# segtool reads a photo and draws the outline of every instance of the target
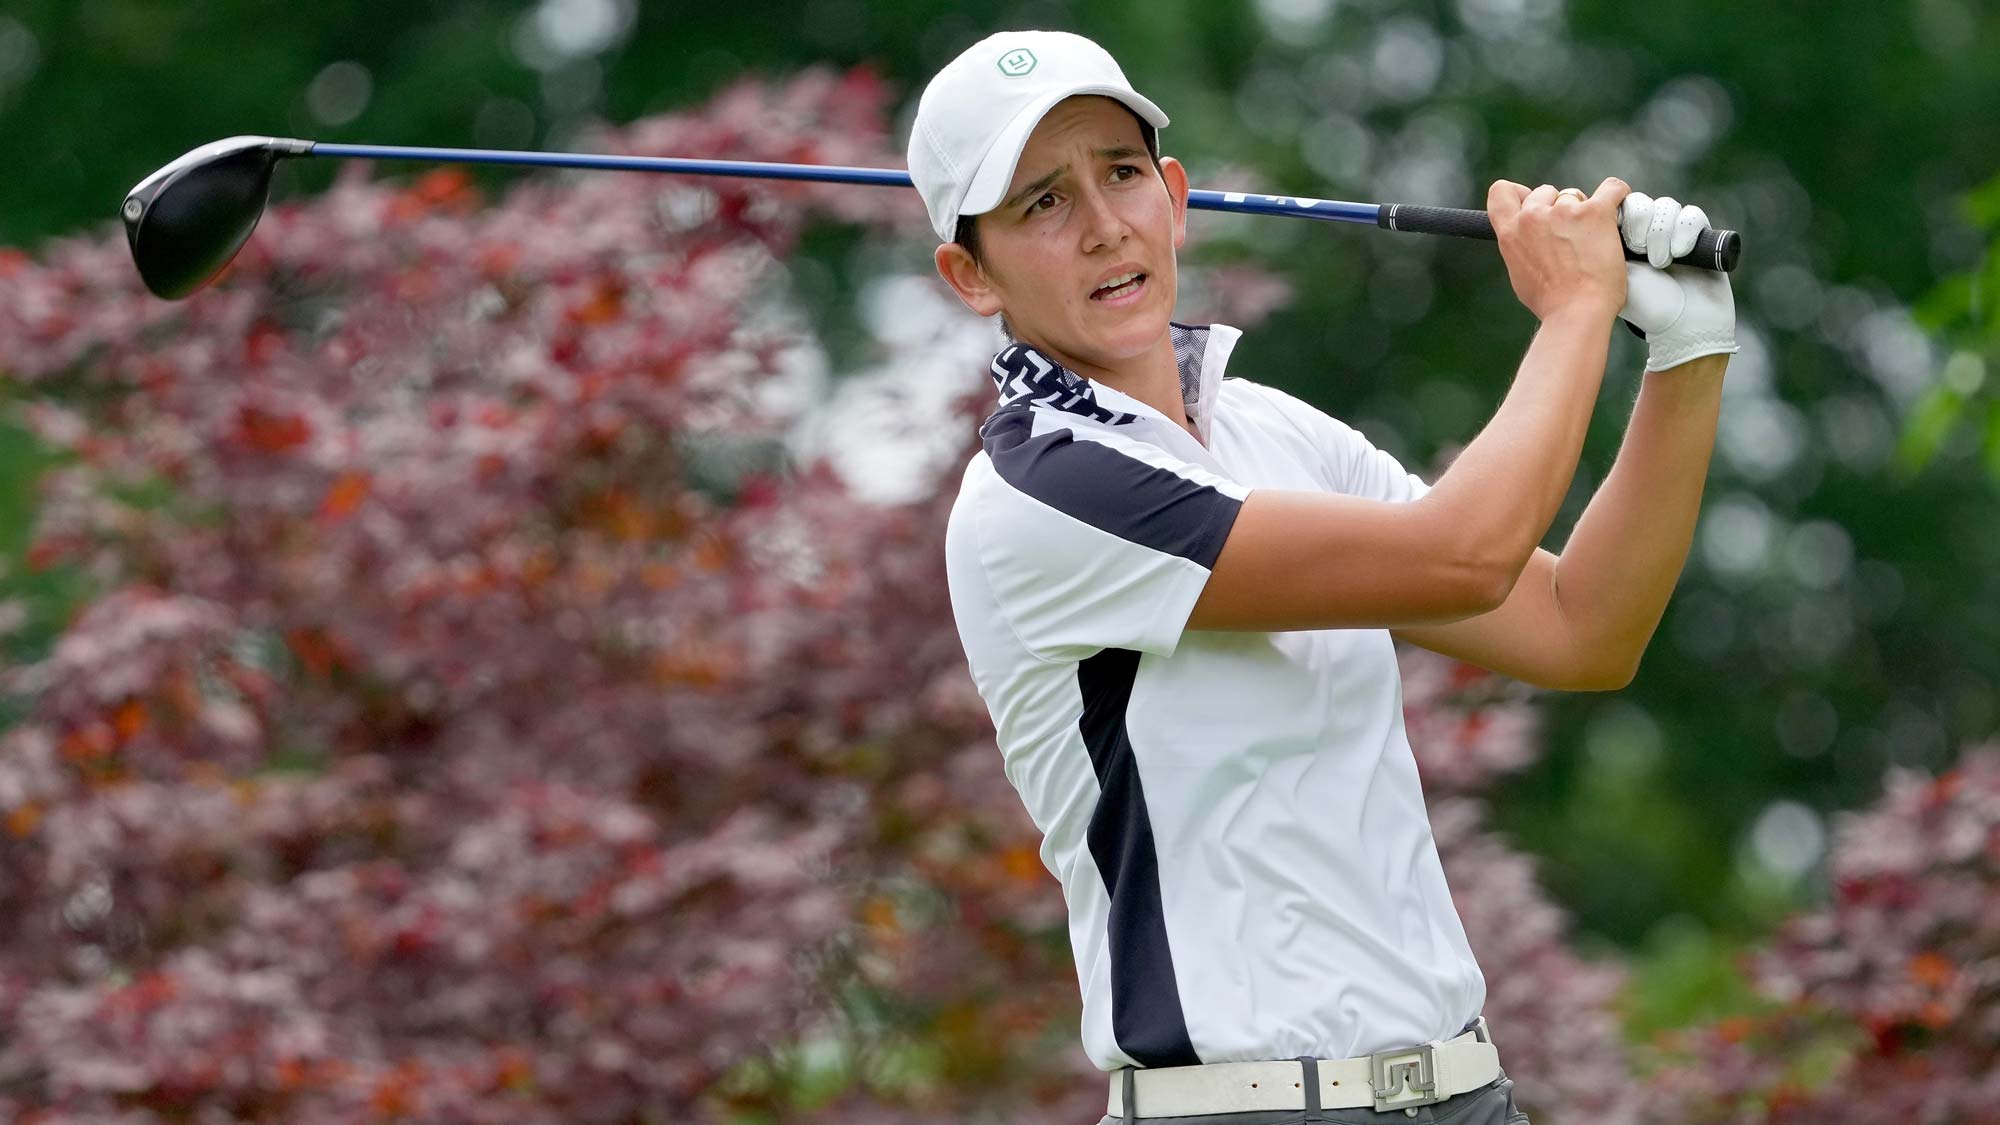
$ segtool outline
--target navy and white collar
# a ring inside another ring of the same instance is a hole
[[[1019,404],[1045,406],[1111,425],[1126,425],[1158,412],[1114,388],[1102,386],[1067,369],[1031,345],[1015,342],[996,354],[990,366],[1002,408]],[[1178,370],[1183,402],[1198,431],[1205,434],[1222,372],[1240,332],[1227,324],[1193,325],[1171,323],[1169,330]]]

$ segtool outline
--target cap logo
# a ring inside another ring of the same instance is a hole
[[[1037,64],[1036,56],[1028,48],[1017,48],[1002,55],[997,62],[998,69],[1007,77],[1016,78],[1025,76],[1034,70]]]

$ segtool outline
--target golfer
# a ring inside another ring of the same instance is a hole
[[[1281,392],[1225,372],[1238,331],[1172,322],[1189,184],[1182,165],[1157,153],[1166,117],[1095,43],[1069,33],[999,33],[969,48],[928,83],[913,124],[908,161],[940,240],[935,267],[968,308],[999,317],[1011,342],[991,363],[999,394],[950,516],[946,556],[952,607],[973,676],[995,723],[1006,772],[1045,838],[1041,854],[1067,896],[1088,1056],[1109,1074],[1107,1123],[1523,1122],[1481,1011],[1486,989],[1445,883],[1402,718],[1395,637],[1544,687],[1614,690],[1630,680],[1674,586],[1696,521],[1735,321],[1726,275],[1664,265],[1708,224],[1699,209],[1647,198],[1608,178],[1593,191],[1494,182],[1487,201],[1514,292],[1540,322],[1504,402],[1432,487],[1346,425]],[[1538,548],[1571,482],[1620,315],[1648,334],[1648,370],[1619,456],[1559,556]],[[1509,347],[1497,337],[1461,341],[1467,359]],[[1628,270],[1620,240],[1650,256]]]

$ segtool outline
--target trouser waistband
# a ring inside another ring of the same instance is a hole
[[[1307,1111],[1309,1122],[1323,1109],[1368,1107],[1381,1112],[1433,1104],[1492,1083],[1500,1074],[1497,1052],[1484,1016],[1455,1038],[1348,1059],[1301,1059],[1224,1063],[1165,1068],[1123,1068],[1111,1076],[1107,1111],[1112,1118],[1171,1117],[1263,1111]]]

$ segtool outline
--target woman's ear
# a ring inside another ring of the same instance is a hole
[[[1183,247],[1186,237],[1186,216],[1190,186],[1185,168],[1179,161],[1171,157],[1163,157],[1160,161],[1160,171],[1173,205],[1173,245],[1177,250]]]
[[[1002,304],[984,270],[961,244],[952,242],[939,245],[934,253],[934,260],[939,274],[969,309],[982,317],[991,316],[1002,311]]]

